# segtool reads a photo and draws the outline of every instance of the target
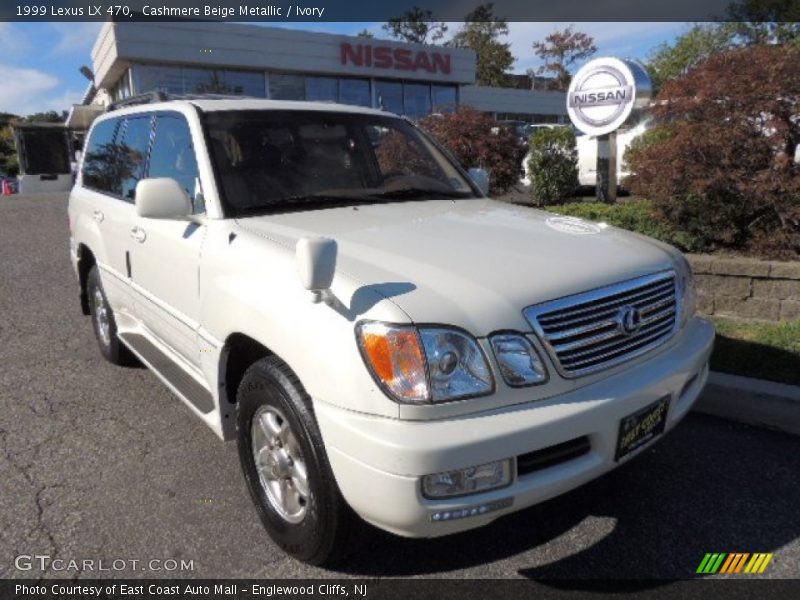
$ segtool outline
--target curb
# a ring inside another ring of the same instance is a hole
[[[790,385],[716,372],[710,372],[706,387],[692,410],[698,412],[762,427],[767,427],[800,436],[800,386]]]

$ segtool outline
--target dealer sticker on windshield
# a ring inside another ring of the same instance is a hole
[[[665,396],[657,401],[625,417],[620,421],[620,425],[615,457],[617,461],[644,445],[659,435],[663,433],[669,408],[670,396]]]

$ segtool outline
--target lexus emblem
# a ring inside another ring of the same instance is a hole
[[[642,322],[641,314],[640,310],[634,307],[626,305],[619,310],[616,320],[619,328],[621,332],[629,336],[634,334],[641,328]]]

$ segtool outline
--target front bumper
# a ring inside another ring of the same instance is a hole
[[[569,393],[539,401],[451,419],[432,421],[407,421],[370,416],[338,408],[324,402],[315,402],[315,411],[336,480],[345,499],[360,516],[378,527],[408,537],[436,537],[481,526],[503,515],[557,496],[593,479],[642,451],[649,443],[618,462],[614,459],[620,419],[669,394],[671,400],[665,430],[671,429],[686,414],[705,384],[714,337],[714,327],[706,320],[694,318],[679,333],[676,343],[622,372]],[[585,436],[590,442],[589,451],[571,460],[515,478],[507,488],[452,499],[432,500],[422,497],[420,479],[423,475],[515,457]],[[433,520],[434,513],[470,511],[478,505],[492,505],[493,511],[453,520]]]

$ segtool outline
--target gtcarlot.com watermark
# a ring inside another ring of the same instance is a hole
[[[22,554],[15,557],[14,564],[15,568],[20,571],[34,571],[63,573],[78,572],[110,572],[133,571],[170,572],[195,571],[195,564],[193,559],[152,558],[144,559],[117,558],[109,559],[86,558],[74,559],[56,558],[46,554]]]

